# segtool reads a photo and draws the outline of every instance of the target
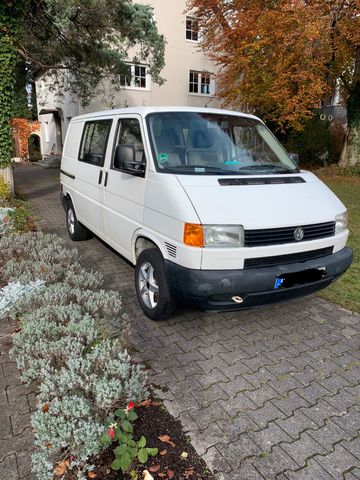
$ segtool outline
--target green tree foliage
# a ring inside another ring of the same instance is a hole
[[[26,69],[31,72],[50,74],[56,86],[68,89],[81,97],[83,103],[89,101],[98,85],[104,80],[110,81],[115,87],[119,86],[119,75],[126,72],[126,61],[145,62],[148,66],[154,82],[163,83],[160,73],[164,65],[165,39],[158,33],[151,6],[134,3],[130,0],[2,0],[0,4],[0,106],[0,167],[10,164],[11,138],[10,119],[18,109],[18,103],[12,100],[15,86],[19,59],[25,62]]]

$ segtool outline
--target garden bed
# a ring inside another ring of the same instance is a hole
[[[139,479],[143,479],[143,471],[148,470],[155,480],[211,480],[215,478],[207,468],[205,463],[196,452],[183,432],[181,423],[173,418],[162,405],[156,402],[149,406],[141,406],[135,409],[138,417],[134,425],[134,438],[145,436],[149,445],[158,449],[159,454],[150,458],[146,464],[137,463],[134,468]],[[114,459],[113,449],[117,446],[114,444],[104,451],[97,459],[91,460],[95,467],[93,472],[95,480],[127,480],[131,478],[128,474],[122,474],[111,469],[111,464]],[[76,480],[76,474],[67,474],[63,480]],[[166,441],[162,441],[159,437]]]

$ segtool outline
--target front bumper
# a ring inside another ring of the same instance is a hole
[[[182,267],[165,259],[166,270],[171,289],[176,297],[182,302],[195,304],[206,310],[234,310],[251,308],[256,306],[283,301],[295,297],[307,295],[326,287],[340,276],[350,267],[353,256],[351,249],[346,247],[338,252],[327,256],[309,261],[271,267],[254,268],[243,270],[195,270]],[[310,270],[322,269],[326,267],[322,278],[311,282],[296,284],[292,286],[275,289],[275,281],[278,276],[298,272],[303,272]],[[232,300],[232,296],[239,296],[244,300],[240,305]]]

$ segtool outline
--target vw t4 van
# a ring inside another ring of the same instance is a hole
[[[73,118],[68,129],[61,164],[61,195],[66,214],[68,233],[73,241],[86,240],[91,232],[101,238],[135,266],[135,285],[140,305],[147,316],[154,320],[167,318],[172,313],[177,302],[193,303],[204,309],[227,310],[253,307],[312,293],[332,283],[350,267],[353,252],[346,246],[348,236],[346,207],[313,173],[301,171],[261,120],[254,116],[225,110],[171,107],[141,107],[91,113]]]

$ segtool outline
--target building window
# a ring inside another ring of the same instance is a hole
[[[186,17],[186,39],[191,41],[195,41],[195,42],[199,41],[199,31],[198,20],[192,17]]]
[[[148,74],[147,68],[148,67],[134,64],[128,64],[126,69],[126,73],[120,75],[120,85],[124,87],[130,88],[134,88],[149,89],[150,85],[150,82]]]
[[[204,95],[214,95],[214,82],[210,73],[206,72],[202,72],[190,71],[189,80],[189,93]]]

